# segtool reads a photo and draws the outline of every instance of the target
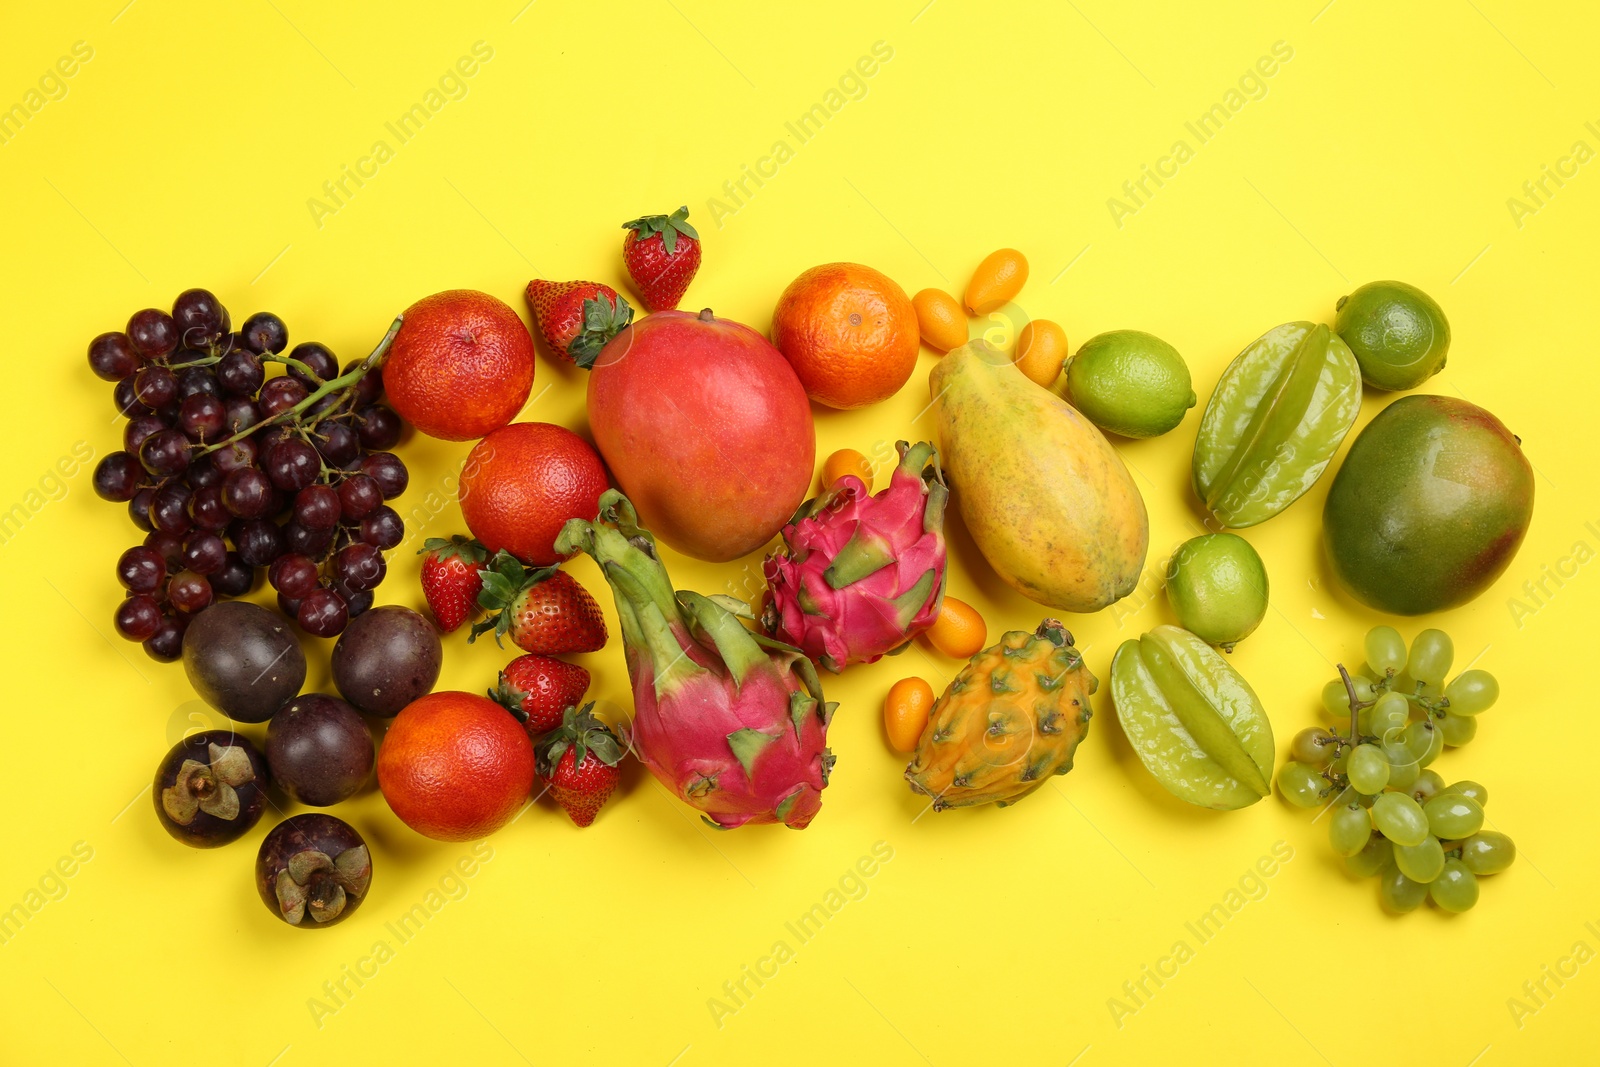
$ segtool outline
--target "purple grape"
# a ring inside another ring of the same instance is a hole
[[[256,402],[264,417],[272,418],[290,410],[306,398],[308,392],[303,383],[289,376],[282,376],[267,382],[261,388]]]
[[[342,548],[335,554],[332,565],[335,574],[350,590],[361,591],[375,589],[382,581],[386,574],[386,563],[382,554],[377,548],[363,542],[355,542]]]
[[[129,418],[152,413],[154,409],[140,402],[137,398],[135,387],[137,373],[121,379],[113,388],[113,402],[118,413],[125,417]]]
[[[349,620],[348,605],[329,588],[317,588],[300,600],[296,614],[297,620],[302,629],[314,636],[325,638],[335,637],[342,632]]]
[[[381,367],[373,367],[366,372],[354,387],[353,407],[360,410],[377,402],[381,396],[383,391]],[[341,370],[340,376],[348,374],[357,368],[363,360],[358,358],[348,361]]]
[[[146,545],[138,545],[124,551],[117,561],[117,577],[120,584],[130,592],[138,594],[150,594],[159,589],[167,574],[166,564],[160,553]]]
[[[119,332],[108,332],[97,336],[90,344],[88,350],[88,360],[92,371],[101,379],[115,383],[136,372],[140,364],[140,357],[131,344],[126,334]]]
[[[180,336],[181,344],[195,348],[211,346],[226,335],[230,326],[230,318],[226,309],[214,295],[205,289],[193,288],[180,293],[174,302],[171,316]]]
[[[145,538],[144,545],[157,553],[164,560],[167,571],[174,572],[183,568],[183,538],[179,535],[159,530],[152,530]]]
[[[255,582],[255,570],[244,562],[236,553],[230,552],[222,569],[209,577],[213,590],[218,597],[241,597],[250,592]]]
[[[215,532],[201,531],[191,533],[186,542],[184,553],[184,562],[188,570],[203,576],[208,576],[218,572],[226,565],[228,552],[225,540]]]
[[[350,427],[340,422],[323,422],[312,434],[312,443],[318,452],[330,466],[342,467],[359,457],[361,450],[361,444],[358,436]]]
[[[342,505],[338,492],[328,485],[318,484],[300,490],[294,501],[294,517],[296,522],[310,529],[331,530],[339,521],[342,511]]]
[[[136,527],[148,532],[154,529],[149,516],[150,508],[154,501],[155,487],[146,486],[138,489],[128,502],[129,517]],[[139,477],[143,478],[145,474],[141,465],[139,469]]]
[[[115,502],[131,501],[135,499],[146,476],[143,466],[133,454],[125,451],[118,451],[107,454],[97,464],[93,473],[93,485],[95,493],[104,500]]]
[[[265,379],[265,371],[260,357],[243,349],[237,349],[223,356],[216,365],[217,380],[222,390],[231,396],[252,397],[261,389]]]
[[[149,656],[159,662],[173,662],[180,658],[184,633],[187,625],[186,621],[174,615],[166,615],[162,619],[155,633],[143,642],[144,649]]]
[[[275,487],[286,492],[296,492],[314,483],[321,476],[321,458],[311,445],[297,438],[291,438],[274,444],[264,452],[264,468]]]
[[[224,437],[226,429],[226,405],[218,397],[206,394],[196,394],[185,398],[179,407],[179,426],[190,439],[200,443],[214,442]]]
[[[233,514],[245,519],[258,519],[270,514],[272,487],[266,475],[256,467],[242,467],[228,473],[221,486],[221,497],[223,505]]]
[[[289,354],[290,358],[298,360],[310,368],[315,377],[306,374],[292,365],[286,373],[298,380],[310,390],[338,376],[339,371],[337,361],[332,352],[323,344],[316,342],[303,342],[295,347]]]
[[[308,556],[293,550],[292,544],[291,550],[275,559],[268,571],[268,580],[275,590],[287,597],[298,600],[317,588],[320,577],[318,565]]]
[[[187,512],[187,506],[192,491],[180,482],[168,482],[157,488],[151,500],[149,514],[151,524],[156,530],[181,536],[189,531],[193,524]]]
[[[409,473],[403,461],[392,452],[374,452],[362,457],[360,469],[377,483],[386,501],[402,494],[409,484]]]
[[[116,633],[128,640],[142,642],[153,636],[159,628],[162,621],[162,612],[159,604],[154,597],[147,594],[134,594],[121,601],[115,610],[113,622]]]
[[[237,434],[254,426],[261,420],[260,412],[252,398],[245,396],[227,396],[224,401],[225,422],[230,435]]]
[[[162,310],[150,308],[136,312],[129,320],[125,332],[133,349],[148,359],[164,356],[176,349],[179,342],[179,331],[171,316]]]
[[[178,611],[191,616],[201,611],[213,602],[214,596],[209,582],[205,577],[191,570],[185,569],[174,575],[168,586],[167,596],[169,601]]]
[[[188,366],[174,372],[177,385],[177,397],[181,400],[194,395],[206,395],[220,398],[222,392],[218,381],[210,368],[202,366]],[[194,353],[195,358],[205,358],[203,353]]]
[[[369,451],[377,452],[392,449],[400,440],[405,424],[393,410],[383,405],[373,405],[358,410],[356,416],[356,428],[361,445]]]
[[[320,559],[324,557],[333,542],[335,531],[333,527],[318,529],[305,526],[295,521],[291,521],[283,527],[286,545],[290,551],[308,556],[313,559]]]
[[[259,568],[268,566],[285,550],[285,541],[281,529],[270,520],[240,518],[229,527],[229,535],[241,560],[249,566]]]
[[[177,396],[177,384],[175,376],[166,368],[155,364],[144,367],[134,375],[133,393],[139,403],[150,409],[160,409],[173,402]]]
[[[225,475],[237,470],[254,466],[257,460],[259,451],[253,439],[247,437],[223,446],[210,454],[212,461],[220,472]]]
[[[259,312],[250,316],[241,326],[240,337],[245,348],[256,353],[280,353],[287,346],[288,336],[286,326],[278,316],[269,312]]]
[[[357,522],[383,504],[383,493],[374,479],[364,474],[357,474],[345,479],[339,487],[342,519],[346,522]]]
[[[403,521],[393,508],[385,505],[376,509],[361,520],[359,530],[361,540],[377,549],[386,550],[396,547],[403,541],[405,529]]]

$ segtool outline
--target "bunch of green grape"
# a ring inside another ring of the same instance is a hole
[[[1294,805],[1310,808],[1329,801],[1329,840],[1351,873],[1361,877],[1379,876],[1380,902],[1392,913],[1410,912],[1428,898],[1444,911],[1459,912],[1473,908],[1479,897],[1478,877],[1506,870],[1515,858],[1515,845],[1507,835],[1483,828],[1487,789],[1472,780],[1449,784],[1429,766],[1446,745],[1459,746],[1476,733],[1476,715],[1494,705],[1499,685],[1487,671],[1468,669],[1445,683],[1453,657],[1451,638],[1435,628],[1420,632],[1409,649],[1394,628],[1380,625],[1366,634],[1364,670],[1332,680],[1322,691],[1323,710],[1343,732],[1315,726],[1298,732],[1277,778],[1280,793]]]

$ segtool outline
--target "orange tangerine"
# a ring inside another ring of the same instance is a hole
[[[966,315],[961,305],[949,294],[939,289],[929,288],[917,293],[912,299],[917,318],[920,335],[924,343],[941,352],[946,352],[963,344],[968,340]]]
[[[856,450],[847,448],[836,451],[829,455],[823,464],[820,477],[822,489],[827,490],[847,475],[854,475],[861,479],[870,493],[873,487],[874,475],[870,462],[863,454]]]
[[[884,703],[885,730],[891,749],[902,754],[914,751],[927,724],[936,697],[929,683],[919,677],[909,677],[896,682],[889,690]]]
[[[956,659],[968,659],[983,649],[987,640],[987,626],[981,614],[972,606],[947,595],[944,599],[938,618],[926,633],[929,642],[941,653]]]
[[[810,399],[833,408],[849,409],[873,405],[895,394],[911,376],[919,355],[918,322],[912,303],[899,285],[876,269],[853,263],[832,263],[806,270],[784,290],[773,313],[772,342],[791,364]]]
[[[1049,387],[1060,375],[1069,352],[1067,336],[1062,327],[1050,320],[1038,319],[1026,323],[1019,334],[1015,354],[1015,362],[1024,375],[1040,386]]]
[[[979,265],[975,271],[965,293],[965,306],[972,315],[983,315],[999,308],[1016,297],[1028,278],[1028,263],[1022,253],[1014,249],[1002,248],[988,255]]]

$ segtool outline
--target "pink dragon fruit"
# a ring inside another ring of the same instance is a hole
[[[631,744],[656,778],[679,798],[704,813],[710,825],[727,830],[749,823],[782,823],[797,830],[806,827],[818,811],[834,758],[825,745],[825,735],[835,704],[824,703],[816,671],[800,650],[750,631],[739,620],[749,609],[735,599],[674,590],[657,553],[653,536],[638,526],[635,509],[623,494],[610,489],[601,496],[596,521],[569,520],[555,542],[557,553],[585,552],[599,564],[615,596],[635,702]]]
[[[774,552],[763,567],[772,594],[761,618],[770,635],[796,645],[826,670],[836,672],[853,663],[870,663],[905,646],[913,637],[931,627],[940,612],[945,588],[946,547],[942,529],[947,492],[935,447],[925,442],[911,446],[902,441],[896,445],[901,458],[887,489],[872,497],[862,479],[848,474],[830,490],[803,505],[782,532],[788,552]]]

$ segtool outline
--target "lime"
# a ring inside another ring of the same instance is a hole
[[[1382,281],[1365,284],[1337,302],[1335,331],[1354,353],[1366,383],[1380,389],[1394,391],[1414,389],[1445,366],[1451,333],[1442,309],[1430,296],[1413,286],[1395,281]]]
[[[1197,536],[1178,547],[1169,564],[1166,592],[1181,625],[1204,640],[1227,651],[1257,628],[1267,610],[1269,589],[1268,578],[1262,560],[1246,539],[1230,532]]]
[[[1172,346],[1150,334],[1129,329],[1099,334],[1084,343],[1067,363],[1062,396],[1101,429],[1131,438],[1150,438],[1166,433],[1181,422],[1186,411],[1197,402],[1186,363]]]

